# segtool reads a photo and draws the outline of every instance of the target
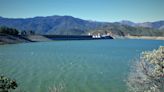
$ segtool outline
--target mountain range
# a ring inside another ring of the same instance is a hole
[[[122,24],[134,27],[141,27],[152,28],[162,30],[164,29],[164,19],[163,21],[161,20],[162,21],[149,22],[137,23],[126,20],[124,20],[120,22]]]
[[[29,18],[6,18],[0,17],[0,26],[5,26],[18,29],[20,31],[28,31],[32,30],[37,34],[44,34],[55,35],[53,34],[60,35],[85,35],[89,33],[94,34],[100,33],[101,34],[105,34],[110,32],[111,34],[121,36],[129,35],[133,35],[156,36],[164,36],[164,21],[151,22],[137,23],[132,22],[128,21],[114,22],[101,22],[85,20],[78,18],[77,18],[70,16],[58,16],[54,15],[56,16],[39,17]]]

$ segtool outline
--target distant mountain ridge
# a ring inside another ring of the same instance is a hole
[[[76,32],[78,33],[76,34],[83,34],[86,30],[95,28],[100,25],[102,25],[102,23],[94,22],[92,22],[84,20],[77,18],[75,18],[71,16],[49,16],[47,17],[38,17],[22,19],[20,18],[17,19],[17,18],[12,19],[8,18],[1,18],[0,21],[0,26],[5,26],[12,27],[16,28],[20,30],[33,30],[37,33],[41,34],[70,34],[72,30],[76,35],[75,31]],[[70,31],[70,33],[63,33],[66,31],[64,30]]]
[[[158,23],[154,23],[155,26],[149,27],[137,26],[139,25],[138,23],[136,27],[136,23],[123,21],[125,22],[121,23],[121,22],[114,23],[106,22],[100,22],[85,20],[78,18],[77,18],[70,16],[60,16],[54,15],[56,16],[52,16],[42,17],[42,16],[31,18],[6,18],[0,17],[0,26],[5,26],[13,28],[15,28],[21,31],[26,30],[31,30],[35,31],[36,34],[47,34],[66,35],[85,35],[89,33],[94,34],[100,33],[101,34],[112,33],[110,34],[122,36],[128,35],[132,35],[157,36],[164,36],[164,31],[161,29],[164,28],[160,25],[163,25],[163,20],[158,26]]]
[[[122,24],[135,27],[144,27],[157,29],[161,30],[164,29],[164,20],[152,22],[148,22],[138,23],[131,22],[131,21],[124,20],[120,22]]]
[[[119,22],[119,23],[130,26],[134,27],[137,26],[137,23],[132,22],[127,20],[123,20]]]

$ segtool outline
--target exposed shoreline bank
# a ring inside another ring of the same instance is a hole
[[[28,35],[24,36],[18,35],[0,35],[0,45],[7,44],[12,44],[21,43],[36,42],[46,42],[51,41],[66,40],[95,40],[108,39],[112,39],[114,38],[110,36],[106,36],[98,38],[93,38],[92,36],[84,35]]]
[[[154,40],[164,40],[164,37],[158,36],[125,36],[125,38],[132,39],[141,39]]]
[[[66,39],[68,38],[60,39],[62,38],[57,39],[59,38],[53,38],[53,36],[36,35],[22,36],[18,36],[4,35],[0,35],[0,45],[9,44],[23,43],[36,42],[45,42],[49,41],[62,40],[95,40],[97,39],[87,38],[81,38],[83,39],[79,38],[75,38],[75,39],[73,38],[69,39],[71,38]],[[150,36],[125,36],[117,39],[127,39],[125,38],[130,39],[140,39],[155,40],[164,40],[164,37]],[[103,38],[106,39],[116,39],[112,37],[110,38]]]

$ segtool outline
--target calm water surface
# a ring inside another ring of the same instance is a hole
[[[157,48],[162,45],[164,45],[164,41],[150,40],[92,40],[88,40],[84,41],[60,41],[48,42],[28,43],[24,44],[2,45],[0,47],[0,74],[3,74],[11,78],[16,79],[19,85],[19,88],[27,92],[48,92],[49,87],[54,87],[62,86],[64,92],[126,92],[126,85],[125,81],[129,71],[130,63],[136,58],[137,58],[142,51],[152,50]]]

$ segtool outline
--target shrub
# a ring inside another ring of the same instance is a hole
[[[10,28],[3,26],[4,27],[0,27],[0,34],[4,34],[13,35],[18,35],[19,33],[20,32],[16,29],[12,28]]]
[[[134,65],[133,68],[128,77],[128,81],[127,82],[128,88],[130,92],[164,92],[164,46],[161,46],[159,49],[151,51],[145,52],[142,53],[140,59],[135,63],[135,67]]]
[[[0,77],[0,92],[7,92],[11,89],[14,89],[18,86],[15,80],[12,80],[2,75]]]

